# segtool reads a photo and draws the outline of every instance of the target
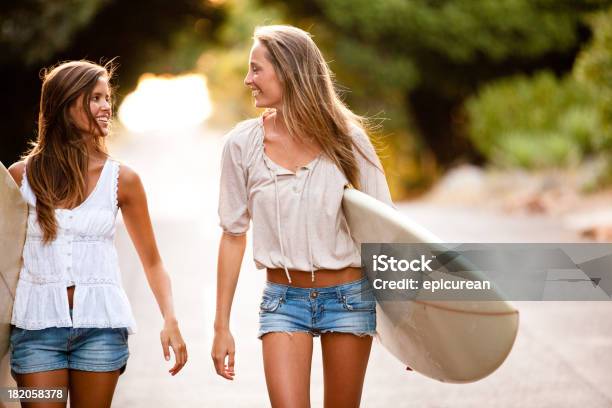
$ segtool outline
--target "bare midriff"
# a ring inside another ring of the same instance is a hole
[[[70,308],[73,308],[73,298],[75,287],[76,286],[71,286],[67,288],[67,293],[69,305]]]
[[[284,269],[279,268],[273,269],[267,268],[267,281],[274,283],[303,288],[322,287],[333,286],[352,282],[361,279],[363,275],[361,268],[351,267],[347,267],[339,270],[321,269],[315,271],[315,279],[313,283],[310,271],[289,270],[291,279],[291,283],[289,283]]]

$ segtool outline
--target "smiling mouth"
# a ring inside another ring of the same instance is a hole
[[[261,93],[261,91],[257,90],[252,90],[252,96],[255,97],[260,95]]]
[[[96,118],[96,120],[100,123],[107,125],[110,121],[110,118],[107,116],[101,116]]]

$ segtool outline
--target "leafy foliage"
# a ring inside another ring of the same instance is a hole
[[[249,89],[244,86],[243,81],[248,69],[248,60],[252,41],[253,29],[259,25],[283,23],[282,14],[278,7],[272,6],[262,7],[249,0],[235,0],[227,4],[227,21],[219,31],[216,44],[205,51],[198,60],[196,69],[206,75],[211,96],[216,106],[223,107],[217,110],[209,121],[211,125],[225,128],[235,122],[257,115],[257,110],[254,106]]]
[[[501,80],[483,87],[479,93],[468,101],[466,106],[470,119],[470,135],[476,147],[493,163],[502,166],[515,166],[533,168],[574,165],[582,159],[599,151],[605,142],[600,115],[593,103],[594,97],[593,92],[569,76],[559,80],[552,73],[544,71],[532,77],[520,76]]]
[[[610,1],[558,2],[547,0],[509,0],[487,1],[459,0],[338,0],[332,1],[314,0],[315,7],[308,8],[299,0],[289,0],[287,9],[296,19],[306,16],[319,19],[312,27],[312,31],[332,34],[333,54],[343,65],[355,67],[362,79],[371,79],[370,75],[378,70],[388,74],[376,76],[378,86],[408,89],[423,83],[451,94],[470,90],[466,86],[494,76],[500,65],[511,65],[518,60],[534,60],[551,53],[564,54],[579,45],[581,21],[584,12],[602,7]]]
[[[87,0],[83,1],[73,0],[56,1],[34,0],[25,0],[2,6],[2,19],[0,19],[0,47],[8,52],[0,53],[0,61],[5,62],[10,61],[21,60],[27,65],[33,65],[47,60],[56,53],[65,50],[69,45],[75,34],[86,25],[101,8],[108,4],[110,0]]]
[[[595,96],[597,105],[605,125],[605,131],[609,138],[611,143],[606,146],[612,149],[612,7],[606,11],[593,15],[590,20],[594,33],[594,37],[592,41],[580,54],[575,65],[574,72],[577,79],[591,88]]]

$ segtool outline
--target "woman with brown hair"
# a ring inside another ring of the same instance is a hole
[[[187,353],[174,312],[170,279],[161,261],[148,212],[144,187],[135,171],[109,157],[105,147],[105,138],[110,132],[112,114],[110,81],[113,71],[111,64],[104,67],[87,61],[70,61],[43,72],[37,140],[23,160],[12,165],[9,170],[29,207],[28,223],[21,270],[13,309],[10,345],[11,369],[19,387],[68,388],[71,407],[110,407],[118,376],[125,370],[129,353],[127,338],[136,328],[130,305],[122,285],[114,242],[116,214],[120,210],[164,319],[161,342],[165,359],[170,360],[169,348],[173,349],[177,363],[168,371],[174,376],[186,363]],[[48,403],[36,402],[34,406],[65,406],[65,403]]]
[[[227,379],[234,378],[235,346],[229,327],[231,307],[246,243],[245,235],[251,220],[253,225],[254,260],[258,269],[266,269],[267,280],[260,308],[260,327],[258,337],[262,339],[264,370],[272,407],[306,407],[310,405],[310,373],[314,336],[321,336],[324,373],[324,401],[326,407],[355,407],[359,405],[373,336],[376,330],[376,305],[371,287],[362,272],[359,250],[351,238],[341,205],[344,187],[349,184],[392,206],[388,187],[381,165],[364,129],[363,120],[348,109],[339,98],[334,88],[329,69],[321,53],[308,33],[292,26],[265,26],[255,30],[245,85],[251,89],[257,107],[267,108],[262,117],[241,122],[228,134],[223,153],[219,213],[223,230],[218,257],[217,306],[212,356],[217,373]]]

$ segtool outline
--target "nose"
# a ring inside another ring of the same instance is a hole
[[[112,106],[110,101],[104,100],[104,101],[101,106],[101,109],[104,110],[111,110]]]
[[[252,83],[252,76],[250,71],[249,71],[246,76],[244,80],[244,85],[246,86],[250,86]]]

